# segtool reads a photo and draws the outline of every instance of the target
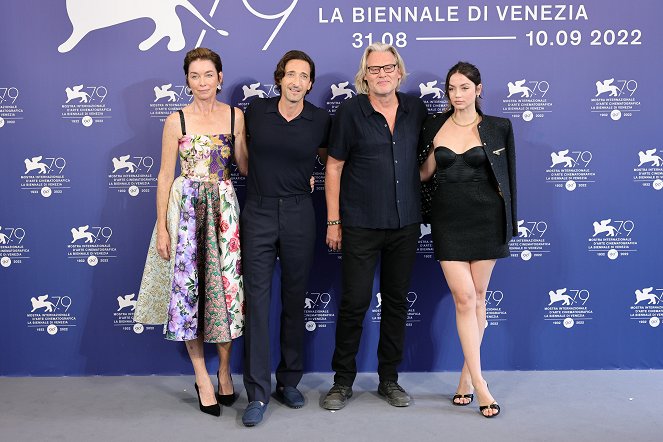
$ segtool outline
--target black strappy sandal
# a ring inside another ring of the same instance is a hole
[[[472,403],[473,399],[474,399],[474,395],[470,393],[471,394],[459,394],[457,393],[453,396],[451,401],[453,405],[458,406],[466,406]],[[457,399],[469,399],[469,402],[465,403],[456,402]]]
[[[492,418],[498,416],[500,413],[500,407],[497,402],[493,402],[492,404],[484,406],[480,406],[479,409],[482,415],[487,418]],[[496,410],[498,412],[491,414],[493,415],[487,415],[482,412],[487,409],[488,409]]]

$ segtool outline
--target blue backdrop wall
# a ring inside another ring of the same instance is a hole
[[[155,214],[155,193],[164,116],[188,103],[181,66],[185,51],[199,45],[218,50],[224,61],[224,89],[220,98],[244,109],[254,96],[275,96],[272,71],[283,52],[297,48],[310,53],[317,65],[317,79],[308,100],[332,113],[354,91],[352,81],[363,48],[380,39],[399,48],[410,74],[401,90],[423,98],[431,113],[445,107],[444,74],[458,60],[472,61],[483,71],[485,112],[513,119],[518,157],[520,235],[511,242],[512,257],[498,262],[488,293],[488,327],[482,348],[486,369],[663,368],[660,319],[663,315],[663,281],[660,268],[663,167],[663,146],[656,130],[660,91],[663,4],[654,0],[615,1],[589,0],[550,5],[539,1],[424,1],[220,0],[62,1],[9,0],[2,3],[0,94],[0,272],[4,330],[0,344],[0,375],[33,375],[188,373],[191,369],[183,345],[163,341],[160,328],[133,324],[132,312]],[[422,224],[419,252],[412,282],[404,371],[458,370],[463,362],[455,330],[453,303],[432,250],[428,226]],[[319,241],[306,304],[306,370],[329,371],[340,286],[340,256],[324,246],[324,167],[317,165],[315,198],[319,222]],[[380,308],[376,295],[366,320],[358,367],[364,371],[375,370]],[[241,369],[242,339],[234,347],[233,368]],[[235,184],[242,198],[245,180],[235,173]],[[270,324],[276,335],[278,320]]]

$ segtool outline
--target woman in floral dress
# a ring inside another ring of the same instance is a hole
[[[232,340],[242,334],[244,326],[244,304],[239,233],[239,207],[230,176],[230,165],[233,157],[241,173],[246,174],[247,160],[244,121],[241,111],[217,100],[223,77],[220,56],[209,49],[197,48],[187,53],[184,64],[187,85],[193,96],[192,103],[167,117],[163,130],[161,167],[158,176],[157,199],[157,220],[149,248],[135,315],[136,322],[150,324],[165,324],[165,339],[185,342],[195,373],[195,384],[201,411],[219,416],[220,405],[231,405],[236,398],[230,373],[229,360]],[[219,356],[218,389],[216,393],[205,366],[203,342],[215,343]],[[174,178],[175,168],[178,155],[180,159],[181,176]]]

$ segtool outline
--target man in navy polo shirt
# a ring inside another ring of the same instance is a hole
[[[420,181],[416,153],[419,133],[427,112],[422,100],[396,91],[406,74],[403,60],[393,46],[375,42],[365,50],[355,80],[357,96],[347,100],[338,108],[330,135],[325,182],[328,219],[327,244],[333,250],[342,249],[342,294],[336,330],[336,343],[332,363],[335,373],[334,384],[323,401],[323,409],[341,410],[352,395],[352,385],[357,374],[356,359],[362,332],[362,323],[372,298],[373,280],[378,257],[380,261],[381,322],[378,349],[379,393],[393,406],[404,407],[410,404],[411,398],[399,384],[397,368],[402,359],[407,311],[407,295],[420,229]]]
[[[269,317],[272,274],[276,258],[280,257],[281,275],[281,300],[282,304],[280,341],[281,357],[276,372],[276,395],[286,406],[297,408],[304,406],[304,397],[296,388],[303,375],[304,303],[313,255],[316,230],[310,183],[318,153],[325,160],[330,123],[328,112],[307,102],[304,97],[311,89],[315,79],[315,65],[311,58],[302,51],[293,50],[286,53],[278,63],[273,77],[281,96],[252,100],[245,113],[249,161],[246,202],[241,214],[241,239],[245,297],[246,301],[244,382],[249,402],[242,419],[245,426],[253,426],[261,422],[271,394],[271,379],[269,345]]]

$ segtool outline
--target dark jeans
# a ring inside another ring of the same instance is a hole
[[[278,255],[281,267],[281,301],[282,305],[280,338],[281,358],[276,371],[277,386],[297,386],[303,375],[304,303],[314,251],[315,231],[315,215],[310,195],[299,195],[287,198],[273,198],[249,196],[241,215],[241,239],[244,286],[246,303],[244,383],[249,401],[257,400],[268,403],[271,393],[271,376],[269,322],[270,300],[273,269]]]
[[[353,227],[342,227],[342,266],[343,288],[336,329],[336,344],[331,366],[335,373],[334,382],[342,385],[351,386],[357,374],[356,358],[363,329],[363,321],[372,297],[372,289],[377,259],[381,258],[380,286],[381,300],[381,312],[380,335],[378,347],[378,372],[380,381],[397,381],[398,377],[397,367],[401,363],[407,313],[407,295],[420,231],[418,223],[398,229],[369,229]]]

